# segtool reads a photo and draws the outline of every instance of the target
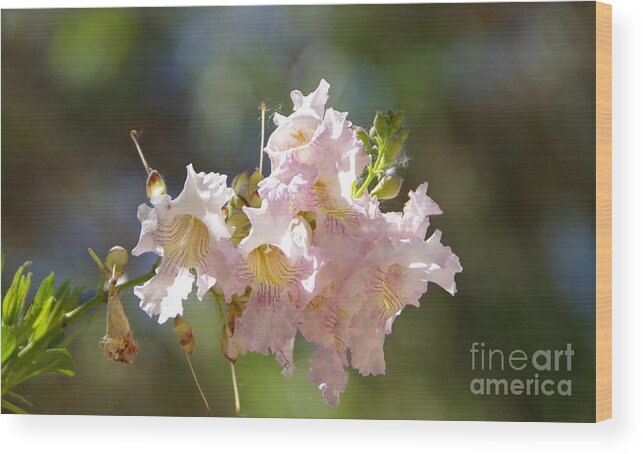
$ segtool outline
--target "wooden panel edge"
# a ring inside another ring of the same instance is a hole
[[[596,422],[611,418],[612,414],[612,243],[612,206],[611,202],[612,190],[612,37],[612,7],[608,4],[596,2],[596,395]]]

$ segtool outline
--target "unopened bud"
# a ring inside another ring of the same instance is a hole
[[[402,185],[403,179],[396,175],[387,175],[378,183],[371,193],[371,195],[376,196],[380,200],[389,200],[395,198],[399,193]]]
[[[113,246],[108,252],[105,263],[106,267],[110,270],[115,269],[119,273],[128,261],[129,256],[127,251],[123,247],[119,246]]]
[[[370,151],[370,142],[368,133],[362,128],[356,125],[355,130],[357,138],[361,141],[364,147],[364,151],[367,153],[371,152]]]
[[[156,196],[163,195],[167,194],[167,188],[165,183],[163,179],[159,173],[155,170],[151,170],[148,176],[146,186],[146,190],[148,198],[151,199]]]
[[[380,137],[384,137],[387,135],[389,128],[389,124],[386,117],[381,113],[377,111],[374,121],[373,125],[377,132]]]
[[[262,198],[258,193],[259,192],[255,191],[250,194],[249,193],[248,202],[249,206],[253,208],[260,208],[262,204],[263,199]]]
[[[402,124],[404,123],[405,117],[405,111],[401,111],[399,112],[393,116],[392,123],[392,129],[395,130],[401,128]]]
[[[195,348],[196,343],[195,338],[193,334],[192,328],[189,323],[182,318],[177,316],[174,320],[173,328],[176,337],[179,343],[180,347],[186,354],[191,355]]]
[[[386,156],[387,164],[390,165],[394,164],[399,154],[402,150],[408,137],[408,129],[400,129],[390,140],[386,152]]]
[[[231,240],[235,246],[239,244],[242,239],[246,237],[249,233],[251,226],[250,222],[246,214],[243,211],[239,210],[229,216],[226,221],[226,225],[235,228]]]
[[[235,194],[239,194],[240,192],[244,192],[244,185],[247,189],[248,179],[249,181],[249,176],[247,171],[243,171],[243,172],[235,176],[232,182],[231,186],[235,193]]]
[[[248,184],[248,193],[250,194],[256,191],[258,188],[259,183],[263,180],[263,177],[261,173],[258,169],[249,177]]]

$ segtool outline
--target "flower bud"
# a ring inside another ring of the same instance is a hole
[[[373,125],[377,132],[380,137],[386,137],[389,129],[389,124],[386,117],[381,113],[377,111],[374,121]]]
[[[402,178],[396,175],[387,175],[378,183],[371,193],[371,195],[376,196],[380,200],[389,200],[395,198],[399,193],[403,180]]]
[[[248,193],[252,194],[253,193],[258,190],[258,185],[263,179],[263,177],[257,168],[249,178],[248,183]]]
[[[361,141],[364,147],[364,151],[369,154],[370,148],[370,142],[368,133],[362,128],[358,126],[355,126],[355,130],[357,138]]]
[[[129,256],[127,251],[122,247],[117,245],[111,248],[108,252],[105,263],[106,267],[110,270],[115,269],[119,273],[128,261]]]
[[[386,160],[388,165],[394,164],[399,154],[402,150],[408,137],[408,129],[400,129],[389,141],[388,146],[386,152]]]
[[[231,186],[235,193],[235,194],[239,194],[239,193],[244,191],[243,186],[247,187],[248,179],[249,181],[249,176],[247,171],[243,171],[243,172],[235,176],[235,177],[232,182]]]
[[[246,214],[242,210],[237,210],[227,218],[226,225],[233,227],[235,229],[231,238],[232,243],[236,246],[244,238],[248,235],[250,230],[251,226],[250,222]]]
[[[186,354],[191,355],[195,348],[196,343],[195,338],[193,334],[192,328],[189,323],[182,318],[177,316],[174,320],[173,327],[174,332],[177,339],[179,343],[180,347]]]
[[[160,174],[155,170],[151,170],[148,176],[146,186],[146,190],[148,198],[151,199],[156,196],[165,195],[167,192],[166,184]]]
[[[262,198],[258,193],[256,190],[249,195],[248,200],[248,205],[253,208],[260,208],[262,204],[263,199]]]
[[[405,111],[401,111],[399,112],[393,116],[392,123],[392,129],[395,130],[400,129],[405,119]]]
[[[242,209],[245,205],[244,201],[239,196],[235,195],[233,195],[230,199],[228,203],[229,207],[232,212]]]

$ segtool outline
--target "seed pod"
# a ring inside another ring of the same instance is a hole
[[[128,261],[128,252],[122,247],[117,245],[111,248],[108,252],[106,259],[105,264],[108,270],[111,270],[115,268],[119,273]]]
[[[116,289],[116,278],[111,278],[109,285],[109,289],[107,307],[107,325],[106,334],[99,343],[100,348],[103,349],[106,355],[109,359],[127,364],[131,364],[133,362],[129,359],[129,355],[135,355],[139,353],[139,348],[135,340],[121,302]]]
[[[179,343],[180,347],[183,351],[189,355],[193,353],[196,343],[195,338],[193,334],[192,328],[189,323],[182,318],[177,316],[174,320],[173,327],[175,335]]]

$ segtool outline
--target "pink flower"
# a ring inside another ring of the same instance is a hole
[[[428,183],[424,182],[414,191],[410,191],[408,195],[409,199],[405,204],[402,213],[398,212],[383,213],[383,219],[386,224],[383,228],[387,230],[392,237],[400,239],[411,239],[415,238],[424,239],[430,224],[429,216],[442,214],[440,207],[427,195]]]
[[[132,252],[136,256],[146,252],[153,252],[164,257],[154,277],[142,285],[134,288],[134,292],[140,299],[140,305],[150,316],[159,315],[158,323],[164,323],[168,318],[183,314],[183,302],[192,290],[195,277],[190,271],[195,269],[199,300],[216,282],[216,275],[212,266],[212,260],[217,248],[232,235],[226,224],[220,210],[232,194],[232,190],[226,187],[226,176],[212,173],[196,173],[190,163],[187,167],[187,177],[183,190],[176,199],[166,195],[156,196],[151,199],[152,208],[143,203],[138,209],[138,218],[142,226],[139,242]]]
[[[264,200],[260,208],[243,208],[253,226],[247,237],[242,240],[237,250],[223,248],[220,253],[227,257],[227,261],[219,261],[219,267],[229,267],[232,271],[219,282],[227,300],[247,287],[251,289],[250,297],[242,314],[236,322],[232,348],[239,350],[241,354],[251,351],[267,355],[271,350],[284,368],[284,375],[291,375],[294,369],[292,353],[300,309],[308,303],[314,287],[316,260],[311,251],[311,230],[308,222],[292,213],[288,206],[288,202],[283,200],[270,201]]]
[[[434,282],[450,293],[455,295],[456,289],[454,278],[455,274],[462,271],[459,259],[449,248],[440,244],[441,232],[437,231],[426,241],[418,239],[390,242],[384,241],[365,258],[364,265],[358,272],[354,273],[346,284],[346,288],[352,300],[361,307],[351,320],[348,344],[351,351],[351,364],[363,375],[376,375],[385,373],[385,365],[383,347],[385,334],[390,334],[393,321],[407,305],[419,307],[419,299],[427,290],[428,282]]]

